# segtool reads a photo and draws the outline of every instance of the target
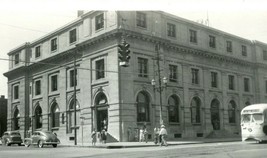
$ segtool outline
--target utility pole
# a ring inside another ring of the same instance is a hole
[[[74,76],[73,74],[74,82],[74,95],[73,93],[74,97],[73,96],[74,100],[74,145],[77,145],[77,134],[76,121],[77,123],[76,116],[76,86],[77,82],[76,71],[76,51],[75,49],[74,56]]]

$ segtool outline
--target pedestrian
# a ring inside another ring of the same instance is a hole
[[[156,126],[154,129],[154,142],[155,144],[159,143],[159,130]]]
[[[95,128],[94,128],[91,134],[92,142],[92,146],[95,146],[96,142],[96,138],[97,140],[96,136],[97,138],[97,132],[96,134]]]
[[[144,129],[142,127],[139,132],[139,142],[145,141],[144,140]]]
[[[103,145],[104,144],[106,143],[107,135],[106,130],[104,128],[101,132],[101,137]]]
[[[161,128],[159,133],[161,140],[160,146],[165,145],[163,146],[167,146],[167,140],[166,142],[167,136],[167,130],[166,130],[164,125],[161,125]]]
[[[148,132],[145,126],[144,129],[144,140],[147,144],[148,138]]]

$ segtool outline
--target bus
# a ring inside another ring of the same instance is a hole
[[[247,141],[254,140],[259,143],[260,143],[267,140],[267,104],[252,104],[254,105],[250,105],[242,109],[241,114],[241,125],[242,141]]]

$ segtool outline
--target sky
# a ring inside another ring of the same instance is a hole
[[[0,0],[0,42],[0,95],[5,95],[7,98],[7,78],[1,74],[8,72],[8,62],[2,59],[9,59],[7,54],[10,50],[27,42],[30,42],[76,19],[77,17],[77,10],[161,10],[195,22],[209,20],[209,26],[250,40],[256,40],[267,43],[267,2],[264,0],[137,0],[133,1],[127,0]]]

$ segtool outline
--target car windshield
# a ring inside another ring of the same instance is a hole
[[[20,136],[20,133],[14,132],[12,133],[11,134],[11,135],[15,135]]]

